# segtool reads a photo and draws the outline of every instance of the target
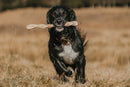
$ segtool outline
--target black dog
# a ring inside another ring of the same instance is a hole
[[[85,77],[85,66],[86,62],[84,54],[84,48],[83,43],[84,43],[80,35],[75,26],[71,26],[67,27],[64,26],[66,22],[71,21],[76,21],[76,19],[75,12],[71,9],[66,7],[60,6],[56,6],[54,7],[48,11],[47,16],[47,23],[49,24],[53,24],[55,27],[49,29],[50,37],[49,44],[48,42],[49,50],[49,55],[52,62],[53,63],[57,73],[58,73],[62,80],[66,81],[65,75],[69,77],[70,76],[72,75],[74,71],[76,72],[75,81],[77,82],[84,83],[86,82]],[[67,68],[70,67],[72,68]]]

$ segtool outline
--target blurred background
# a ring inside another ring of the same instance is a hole
[[[75,8],[90,7],[129,7],[130,5],[130,0],[0,0],[0,11],[3,11],[9,9],[21,8],[30,7],[51,7],[57,5],[63,5],[69,7]]]
[[[51,7],[57,5],[63,5],[69,7],[75,8],[90,7],[129,7],[130,5],[130,0],[0,0],[0,11],[2,11],[10,9],[22,8],[29,7]]]
[[[26,28],[26,25],[31,24],[46,24],[46,14],[48,10],[52,7],[56,5],[61,5],[73,8],[77,16],[77,20],[79,24],[77,27],[81,34],[81,36],[86,36],[86,41],[89,41],[84,53],[86,57],[86,70],[85,68],[86,74],[87,84],[83,85],[77,83],[76,87],[130,87],[130,28],[130,0],[0,0],[0,87],[70,87],[75,86],[71,83],[73,83],[73,78],[68,78],[70,81],[67,83],[59,84],[58,77],[50,60],[48,54],[48,44],[49,36],[47,28],[43,30],[39,29],[36,29],[28,31]]]

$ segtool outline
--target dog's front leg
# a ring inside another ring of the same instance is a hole
[[[65,82],[68,82],[68,79],[65,78],[65,74],[67,76],[71,76],[72,75],[72,71],[68,69],[67,68],[65,64],[61,61],[57,59],[53,59],[53,61],[52,61],[56,70],[57,74],[59,75],[59,79]]]
[[[70,76],[74,73],[73,72],[71,69],[67,69],[66,65],[61,61],[57,58],[54,58],[56,59],[52,61],[56,70],[59,75],[59,76],[63,74],[63,72],[66,76]]]
[[[77,70],[75,78],[76,83],[80,83],[79,82],[83,84],[86,82],[85,77],[85,69],[86,61],[84,55],[83,58],[82,56],[77,64]]]
[[[61,61],[59,61],[58,59],[56,60],[57,62],[56,66],[65,73],[66,76],[70,77],[73,73],[74,72],[70,69],[67,69],[66,65]]]

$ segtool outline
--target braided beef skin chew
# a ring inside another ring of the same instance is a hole
[[[55,27],[54,26],[53,24],[29,24],[31,25],[27,25],[26,28],[29,29],[39,28],[43,29]],[[68,22],[64,25],[67,26],[77,26],[78,24],[78,22],[76,21],[70,21],[72,22]]]
[[[29,24],[31,25],[27,25],[26,28],[29,29],[42,28],[40,29],[50,28],[54,26],[53,24],[46,24],[48,25],[44,24]]]
[[[76,21],[70,21],[72,22],[68,22],[64,25],[67,26],[77,26],[78,24],[78,22]]]

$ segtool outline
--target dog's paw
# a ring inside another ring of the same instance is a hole
[[[80,79],[80,83],[85,84],[86,82],[86,80],[84,79]]]
[[[69,80],[65,77],[61,80],[64,82],[69,82]]]
[[[85,84],[86,82],[86,80],[85,79],[81,79],[79,80],[75,80],[76,83],[80,83]]]
[[[73,72],[74,73],[73,69],[68,69],[67,73],[66,71],[65,74],[65,75],[69,77],[72,76]]]

